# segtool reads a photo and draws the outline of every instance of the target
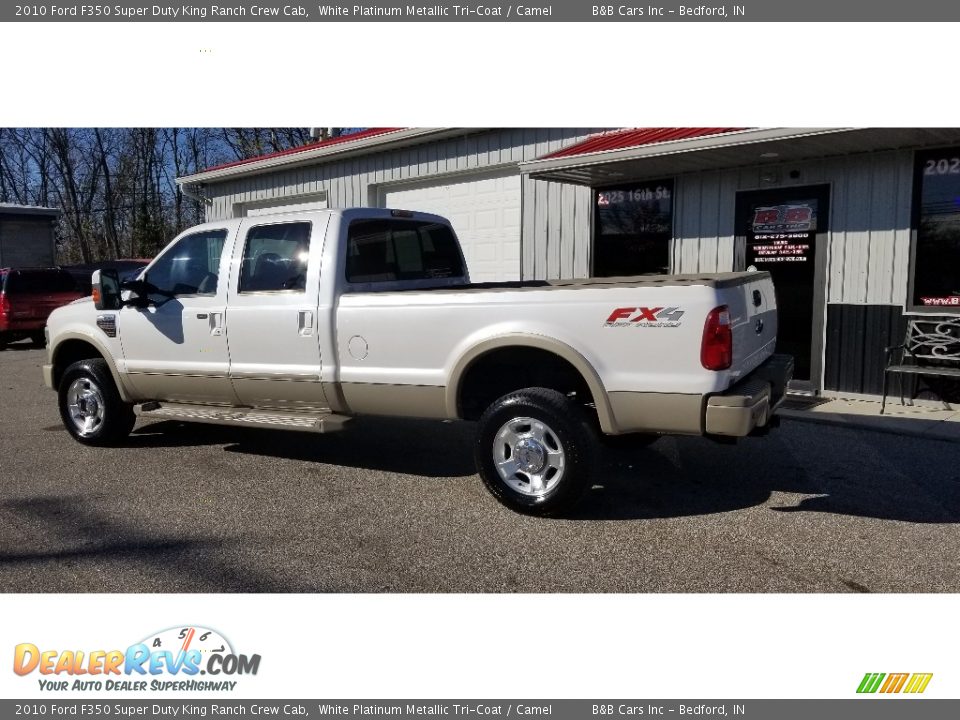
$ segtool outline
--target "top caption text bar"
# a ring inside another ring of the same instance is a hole
[[[459,22],[692,22],[939,22],[960,20],[960,3],[945,3],[940,0],[877,0],[856,2],[831,0],[744,0],[742,4],[734,3],[690,5],[660,0],[651,4],[595,4],[578,0],[543,2],[532,0],[529,4],[488,2],[484,4],[461,0],[461,4],[410,4],[397,2],[339,3],[322,4],[240,0],[222,4],[195,2],[183,4],[152,3],[82,4],[70,2],[27,4],[5,4],[0,7],[0,22],[90,21],[95,22],[264,22],[411,22],[422,21]]]

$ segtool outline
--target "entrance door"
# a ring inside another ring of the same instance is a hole
[[[775,285],[778,311],[778,329],[777,352],[792,354],[795,361],[795,380],[790,389],[802,392],[815,392],[819,390],[821,373],[824,278],[826,256],[825,247],[829,215],[829,185],[820,185],[738,193],[736,207],[736,229],[738,248],[739,269],[770,272]]]

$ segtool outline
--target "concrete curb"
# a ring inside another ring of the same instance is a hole
[[[879,417],[850,414],[817,412],[810,410],[781,409],[776,412],[784,419],[795,421],[834,426],[857,430],[867,430],[880,433],[948,442],[960,442],[960,423],[953,423],[940,420],[907,419],[889,416]]]

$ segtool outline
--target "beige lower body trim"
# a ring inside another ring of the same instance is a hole
[[[446,388],[442,386],[399,385],[362,383],[341,383],[340,389],[351,414],[385,415],[389,416],[444,419],[448,418],[446,407]]]
[[[233,389],[242,404],[257,407],[278,407],[294,409],[324,409],[328,408],[322,384],[315,377],[310,380],[268,379],[245,377],[232,377]]]
[[[53,368],[52,364],[44,364],[42,367],[42,372],[44,385],[49,389],[54,389],[53,376]]]
[[[125,374],[125,378],[136,391],[135,398],[152,400],[159,399],[180,402],[223,404],[238,404],[230,379],[224,376],[182,375],[137,372]]]
[[[695,394],[658,393],[640,392],[611,392],[608,396],[616,430],[621,433],[638,432],[655,432],[698,435],[703,433],[703,396]]]

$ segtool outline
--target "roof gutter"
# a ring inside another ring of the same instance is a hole
[[[761,128],[719,134],[687,139],[661,142],[628,148],[602,151],[581,155],[549,159],[541,159],[520,163],[521,172],[527,174],[539,174],[553,171],[580,168],[620,161],[642,159],[703,150],[725,148],[774,141],[848,132],[858,128]]]
[[[227,167],[205,171],[177,178],[176,182],[182,187],[220,181],[238,177],[245,177],[307,164],[311,164],[366,153],[383,148],[414,144],[422,139],[444,135],[461,134],[469,130],[458,128],[410,128],[402,130],[389,132],[351,142],[344,142],[274,157],[265,158]],[[469,128],[470,133],[477,129]]]

